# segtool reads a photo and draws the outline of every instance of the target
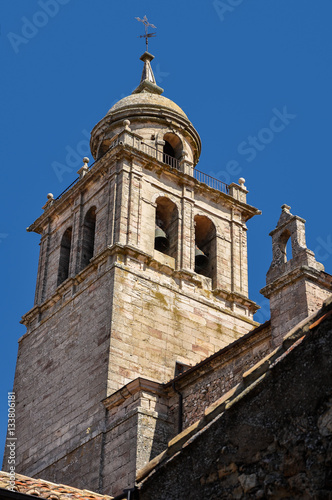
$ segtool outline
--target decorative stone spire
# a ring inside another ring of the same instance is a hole
[[[146,51],[140,58],[144,63],[141,79],[139,86],[132,92],[133,94],[137,93],[146,92],[152,93],[160,95],[165,91],[155,83],[156,82],[150,62],[154,59],[153,55]]]

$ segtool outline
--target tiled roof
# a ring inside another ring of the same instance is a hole
[[[55,500],[66,500],[70,499],[85,500],[112,500],[113,497],[92,492],[88,490],[82,490],[60,484],[55,484],[51,482],[40,479],[36,479],[15,473],[15,488],[17,492],[31,495],[46,499]],[[9,489],[10,478],[9,473],[0,471],[0,488]]]

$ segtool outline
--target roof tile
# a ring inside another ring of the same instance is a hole
[[[70,498],[78,500],[112,500],[113,497],[106,495],[102,495],[86,490],[82,490],[72,487],[60,484],[56,484],[51,482],[40,479],[36,479],[25,476],[19,474],[15,474],[15,485],[14,489],[19,492],[36,496],[41,498],[57,500],[64,500]],[[9,473],[0,470],[0,488],[8,489],[10,481],[10,477]]]

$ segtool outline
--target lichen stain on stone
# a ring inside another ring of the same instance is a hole
[[[160,305],[166,307],[164,308],[169,308],[168,304],[165,298],[164,294],[163,294],[160,292],[154,292],[154,295],[157,300],[159,304]]]

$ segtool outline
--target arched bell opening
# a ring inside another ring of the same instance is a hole
[[[72,233],[72,227],[67,228],[62,237],[60,247],[60,251],[58,271],[57,286],[59,286],[63,282],[69,277],[69,269],[71,249]]]
[[[281,253],[282,257],[282,262],[285,263],[290,260],[292,259],[292,246],[291,235],[290,231],[286,229],[280,236],[279,241],[279,249]]]
[[[163,147],[163,162],[173,167],[177,167],[177,160],[180,160],[182,155],[183,149],[183,145],[181,140],[176,134],[172,133],[168,133],[164,135],[163,139],[165,143]]]
[[[196,215],[194,219],[195,223],[195,272],[211,278],[213,280],[215,279],[216,261],[216,230],[212,221],[207,216]]]
[[[176,259],[177,255],[178,241],[178,212],[177,207],[168,197],[158,197],[156,201],[155,233],[155,249]]]
[[[88,211],[85,216],[83,226],[82,238],[81,257],[81,261],[80,270],[84,269],[88,264],[89,266],[90,261],[94,254],[95,231],[96,221],[96,206],[92,206]]]

